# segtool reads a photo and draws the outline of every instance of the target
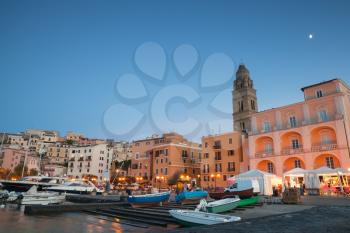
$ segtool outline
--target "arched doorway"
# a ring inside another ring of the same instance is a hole
[[[287,159],[286,159],[283,164],[283,172],[286,172],[295,168],[300,168],[305,169],[305,165],[303,160],[297,157],[292,157]]]
[[[337,168],[341,167],[339,159],[335,156],[331,154],[324,154],[317,156],[314,161],[314,169],[317,169],[324,166],[331,168]]]
[[[275,172],[275,166],[273,162],[269,160],[262,160],[264,161],[260,161],[257,166],[257,170],[258,168],[259,170],[274,174]]]

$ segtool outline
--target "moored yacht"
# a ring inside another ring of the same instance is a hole
[[[71,180],[73,181],[68,181],[61,185],[49,187],[45,189],[48,191],[52,191],[62,193],[85,194],[90,194],[94,192],[96,192],[96,194],[101,194],[103,191],[96,187],[91,181],[87,180]]]
[[[28,176],[18,180],[1,180],[0,182],[3,186],[2,189],[4,189],[10,192],[12,191],[19,192],[27,192],[33,185],[37,186],[37,190],[42,192],[43,188],[45,188],[53,186],[61,185],[67,179],[65,178],[57,177],[37,176]]]

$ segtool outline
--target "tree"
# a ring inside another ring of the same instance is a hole
[[[71,145],[73,145],[74,141],[70,139],[68,139],[67,141],[66,139],[66,144]]]
[[[178,172],[175,172],[172,176],[168,178],[168,185],[173,185],[177,184],[178,181],[181,175],[181,171],[176,171]]]
[[[38,171],[36,169],[32,168],[31,170],[30,168],[29,175],[32,176],[37,176],[38,175]]]
[[[23,164],[19,164],[14,168],[13,175],[17,177],[21,177],[22,176],[23,166]],[[26,165],[24,169],[24,174],[23,174],[25,177],[28,173],[28,168]]]

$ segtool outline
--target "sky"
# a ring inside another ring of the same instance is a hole
[[[77,0],[45,1],[35,0],[31,1],[1,0],[0,5],[0,97],[1,101],[0,122],[0,131],[17,132],[30,128],[59,130],[63,135],[68,131],[82,132],[88,137],[101,138],[130,139],[141,138],[152,134],[179,129],[180,133],[192,128],[189,137],[195,140],[211,132],[206,123],[226,119],[225,123],[213,126],[215,133],[232,130],[230,114],[232,110],[232,99],[228,94],[232,84],[235,70],[240,63],[244,63],[250,71],[257,92],[259,111],[301,101],[303,97],[300,87],[334,78],[341,78],[350,84],[350,1],[329,1],[219,1],[81,1]],[[215,97],[226,89],[226,94],[215,102],[220,110],[214,114],[208,107]],[[224,80],[221,86],[212,86],[221,76]],[[205,82],[211,83],[209,88],[200,87]],[[183,77],[181,70],[192,69]],[[162,103],[167,97],[178,97]],[[200,129],[194,129],[198,121],[201,125]],[[181,46],[189,46],[181,53]],[[183,124],[188,118],[193,120]],[[178,50],[180,56],[175,59]],[[157,80],[161,75],[163,80]],[[160,114],[164,111],[166,116]]]

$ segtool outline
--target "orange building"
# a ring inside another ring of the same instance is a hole
[[[323,166],[327,166],[333,168],[341,167],[346,169],[350,168],[349,134],[350,100],[350,89],[346,83],[339,79],[333,79],[328,81],[323,82],[302,88],[304,95],[304,101],[297,103],[252,114],[251,117],[251,130],[249,134],[248,151],[250,159],[250,168],[266,171],[281,176],[285,172],[294,168],[298,167],[306,169],[316,169]]]
[[[140,180],[141,176],[143,182],[147,181],[155,187],[168,187],[169,179],[173,179],[180,175],[186,182],[197,181],[200,176],[200,167],[201,149],[200,145],[189,141],[182,136],[176,133],[167,133],[160,137],[154,137],[142,140],[136,141],[133,143],[132,148],[133,157],[130,172],[131,176],[135,177]]]
[[[242,145],[244,145],[245,138],[245,134],[236,131],[234,132],[212,136],[207,136],[202,138],[202,154],[203,152],[201,167],[201,184],[203,188],[226,187],[228,178],[240,173],[248,170],[248,157],[244,158]]]

